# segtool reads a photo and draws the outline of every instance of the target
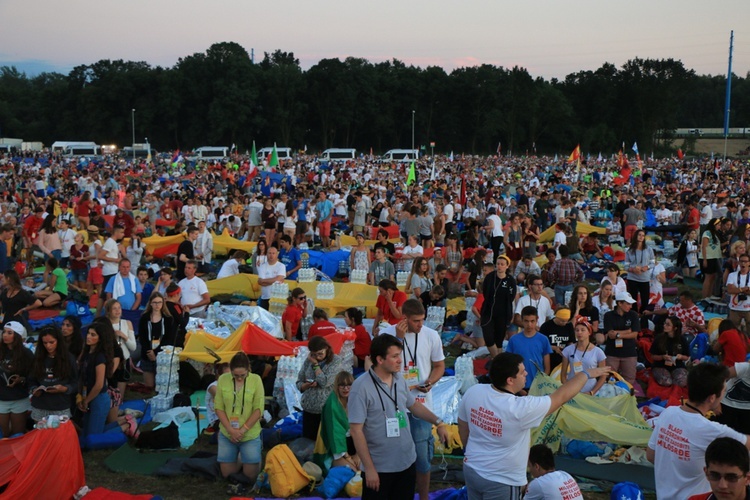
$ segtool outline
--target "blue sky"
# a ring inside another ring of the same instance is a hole
[[[735,29],[734,73],[745,77],[750,69],[750,32],[741,30],[750,18],[750,0],[724,0],[717,2],[682,0],[612,2],[597,0],[536,1],[476,0],[381,0],[377,1],[315,0],[252,0],[127,0],[0,0],[0,65],[13,65],[31,74],[53,70],[66,73],[75,66],[107,59],[143,60],[153,65],[172,66],[181,57],[206,50],[213,42],[236,41],[248,50],[255,48],[256,61],[275,49],[293,52],[305,69],[323,58],[355,56],[378,62],[394,58],[419,66],[437,65],[449,70],[486,63],[508,67],[517,65],[527,68],[534,77],[559,78],[579,70],[594,70],[607,61],[619,67],[631,58],[676,58],[700,74],[726,74],[730,30]]]

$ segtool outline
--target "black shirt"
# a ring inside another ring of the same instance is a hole
[[[40,396],[31,395],[31,406],[38,409],[53,411],[65,410],[70,408],[72,396],[77,390],[77,369],[75,360],[73,356],[68,353],[68,361],[70,365],[70,374],[67,378],[61,379],[53,371],[55,359],[47,356],[44,360],[44,376],[42,380],[38,380],[34,374],[36,370],[32,371],[32,375],[29,379],[29,387],[32,392],[37,387],[41,386],[48,387],[58,385],[66,386],[67,390],[65,393],[52,393],[42,392]]]
[[[193,242],[189,240],[185,240],[179,245],[177,253],[177,262],[176,277],[176,281],[182,280],[185,276],[184,271],[186,263],[181,260],[179,256],[184,255],[190,260],[195,258]]]
[[[625,330],[640,331],[640,319],[637,313],[632,310],[622,315],[618,314],[617,309],[613,311],[607,312],[604,316],[604,331],[605,335],[612,330],[620,331]],[[636,344],[637,345],[636,339],[622,339],[622,347],[616,348],[616,339],[612,339],[607,336],[606,341],[606,352],[608,357],[616,357],[620,358],[637,356]]]
[[[540,332],[543,334],[549,339],[551,345],[559,347],[561,350],[575,341],[575,333],[573,324],[569,321],[563,325],[559,325],[553,321],[555,319],[550,319],[541,325]],[[562,362],[562,357],[558,353],[554,352],[550,356],[550,366],[551,368],[556,366]]]
[[[33,353],[28,348],[21,346],[23,359],[22,363],[13,364],[12,359],[13,352],[8,350],[4,358],[0,362],[0,401],[16,401],[28,397],[28,378],[24,384],[19,383],[12,387],[8,387],[8,381],[14,375],[18,375],[22,377],[28,377],[32,368],[34,357]]]

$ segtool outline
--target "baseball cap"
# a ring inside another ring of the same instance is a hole
[[[636,302],[628,292],[624,292],[620,291],[622,292],[617,292],[615,299],[617,302],[622,301],[628,302],[628,303],[632,304],[636,303]]]

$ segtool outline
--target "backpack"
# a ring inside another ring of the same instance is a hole
[[[708,348],[708,335],[704,333],[698,333],[692,341],[689,348],[690,352],[690,356],[692,360],[697,360],[701,359],[706,355]]]
[[[287,498],[306,487],[313,488],[315,482],[314,478],[307,474],[288,446],[284,444],[280,444],[275,446],[267,453],[265,471],[268,475],[268,478],[273,496],[283,498]]]

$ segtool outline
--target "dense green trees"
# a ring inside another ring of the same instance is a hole
[[[579,143],[586,151],[614,152],[623,141],[629,146],[636,140],[644,152],[665,146],[657,131],[685,127],[722,127],[725,76],[697,75],[677,60],[632,59],[619,68],[606,62],[599,69],[571,74],[561,81],[533,78],[523,67],[505,68],[486,65],[456,69],[449,74],[439,67],[417,68],[396,60],[373,64],[361,58],[324,59],[304,72],[294,54],[277,50],[253,65],[246,50],[232,41],[213,44],[207,51],[183,57],[171,68],[153,67],[144,62],[104,60],[74,68],[67,76],[50,72],[29,78],[12,67],[0,67],[0,135],[50,143],[56,140],[89,140],[127,146],[131,141],[131,110],[136,108],[136,142],[148,137],[155,149],[192,148],[209,144],[224,145],[237,144],[242,152],[255,140],[259,147],[275,143],[316,152],[327,147],[354,147],[363,152],[410,146],[414,110],[416,146],[437,142],[437,151],[490,154],[501,141],[504,152],[523,154],[535,147],[539,153],[566,152]],[[747,78],[734,78],[731,126],[750,127],[750,83]]]

